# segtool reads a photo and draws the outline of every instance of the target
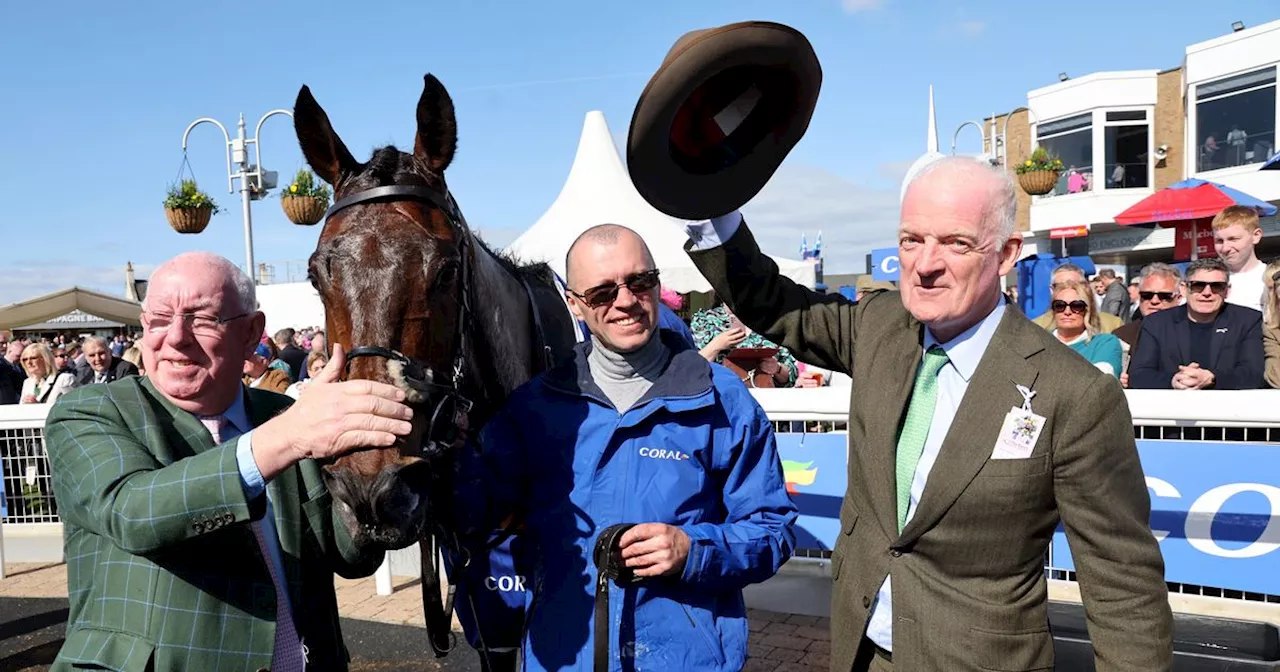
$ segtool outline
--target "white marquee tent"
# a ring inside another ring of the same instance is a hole
[[[706,292],[712,289],[690,260],[683,247],[687,240],[682,223],[658,211],[638,194],[619,155],[602,111],[591,111],[586,116],[575,159],[564,186],[557,199],[538,221],[507,248],[507,252],[524,261],[545,261],[563,277],[565,272],[565,256],[571,243],[584,231],[594,225],[609,223],[624,225],[638,233],[647,243],[662,274],[662,285],[679,292]],[[807,287],[815,285],[815,269],[810,263],[773,257],[782,274]]]
[[[325,312],[323,303],[317,291],[307,282],[259,285],[256,290],[259,307],[266,317],[266,332],[273,335],[277,331],[284,328],[299,329],[316,326],[324,328],[325,322]]]

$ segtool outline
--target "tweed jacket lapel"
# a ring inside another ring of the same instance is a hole
[[[885,375],[877,377],[882,383],[873,394],[878,396],[876,404],[885,415],[870,422],[867,427],[867,446],[887,446],[887,451],[864,451],[864,459],[874,460],[869,471],[875,476],[867,482],[868,497],[873,501],[884,505],[873,507],[886,536],[892,539],[897,536],[896,504],[896,447],[899,431],[905,419],[916,373],[923,357],[923,326],[906,313],[906,318],[918,336],[914,339],[906,338],[892,339],[876,353],[877,363]],[[910,375],[893,374],[907,370]]]
[[[991,455],[1004,419],[1010,408],[1021,406],[1023,399],[1016,386],[1021,385],[1034,390],[1040,371],[1027,359],[1044,349],[1028,330],[1037,328],[1017,311],[1006,310],[969,384],[941,448],[914,515],[893,545],[897,548],[907,547],[938,522],[982,468]]]

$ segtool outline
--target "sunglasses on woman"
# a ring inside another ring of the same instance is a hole
[[[1084,300],[1075,300],[1068,302],[1061,300],[1055,300],[1051,303],[1051,307],[1054,313],[1063,313],[1069,307],[1074,313],[1081,314],[1086,312],[1088,305]]]
[[[658,286],[659,282],[659,270],[655,269],[628,276],[622,283],[608,283],[593,287],[580,294],[571,290],[569,292],[592,308],[596,308],[608,305],[615,301],[621,287],[625,285],[632,294],[637,295],[647,292]]]

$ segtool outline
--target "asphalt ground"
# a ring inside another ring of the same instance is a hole
[[[350,668],[352,672],[480,672],[477,655],[463,644],[444,659],[436,659],[429,646],[424,630],[419,628],[348,619],[342,619],[342,627],[347,646],[353,658]],[[34,672],[47,670],[56,656],[64,638],[68,600],[57,598],[0,598],[0,672]]]

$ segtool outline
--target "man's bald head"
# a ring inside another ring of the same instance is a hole
[[[209,274],[224,278],[226,292],[234,298],[239,312],[251,312],[257,310],[256,291],[254,283],[240,268],[226,258],[207,252],[198,251],[180,254],[163,263],[152,273],[149,283],[150,289],[175,279],[181,283],[183,278],[198,274]]]
[[[589,228],[577,237],[571,245],[566,255],[566,284],[572,287],[575,274],[575,262],[581,255],[581,248],[587,244],[603,246],[614,246],[623,240],[637,242],[644,256],[644,261],[650,269],[655,266],[651,252],[642,237],[630,228],[616,224],[601,224]]]

